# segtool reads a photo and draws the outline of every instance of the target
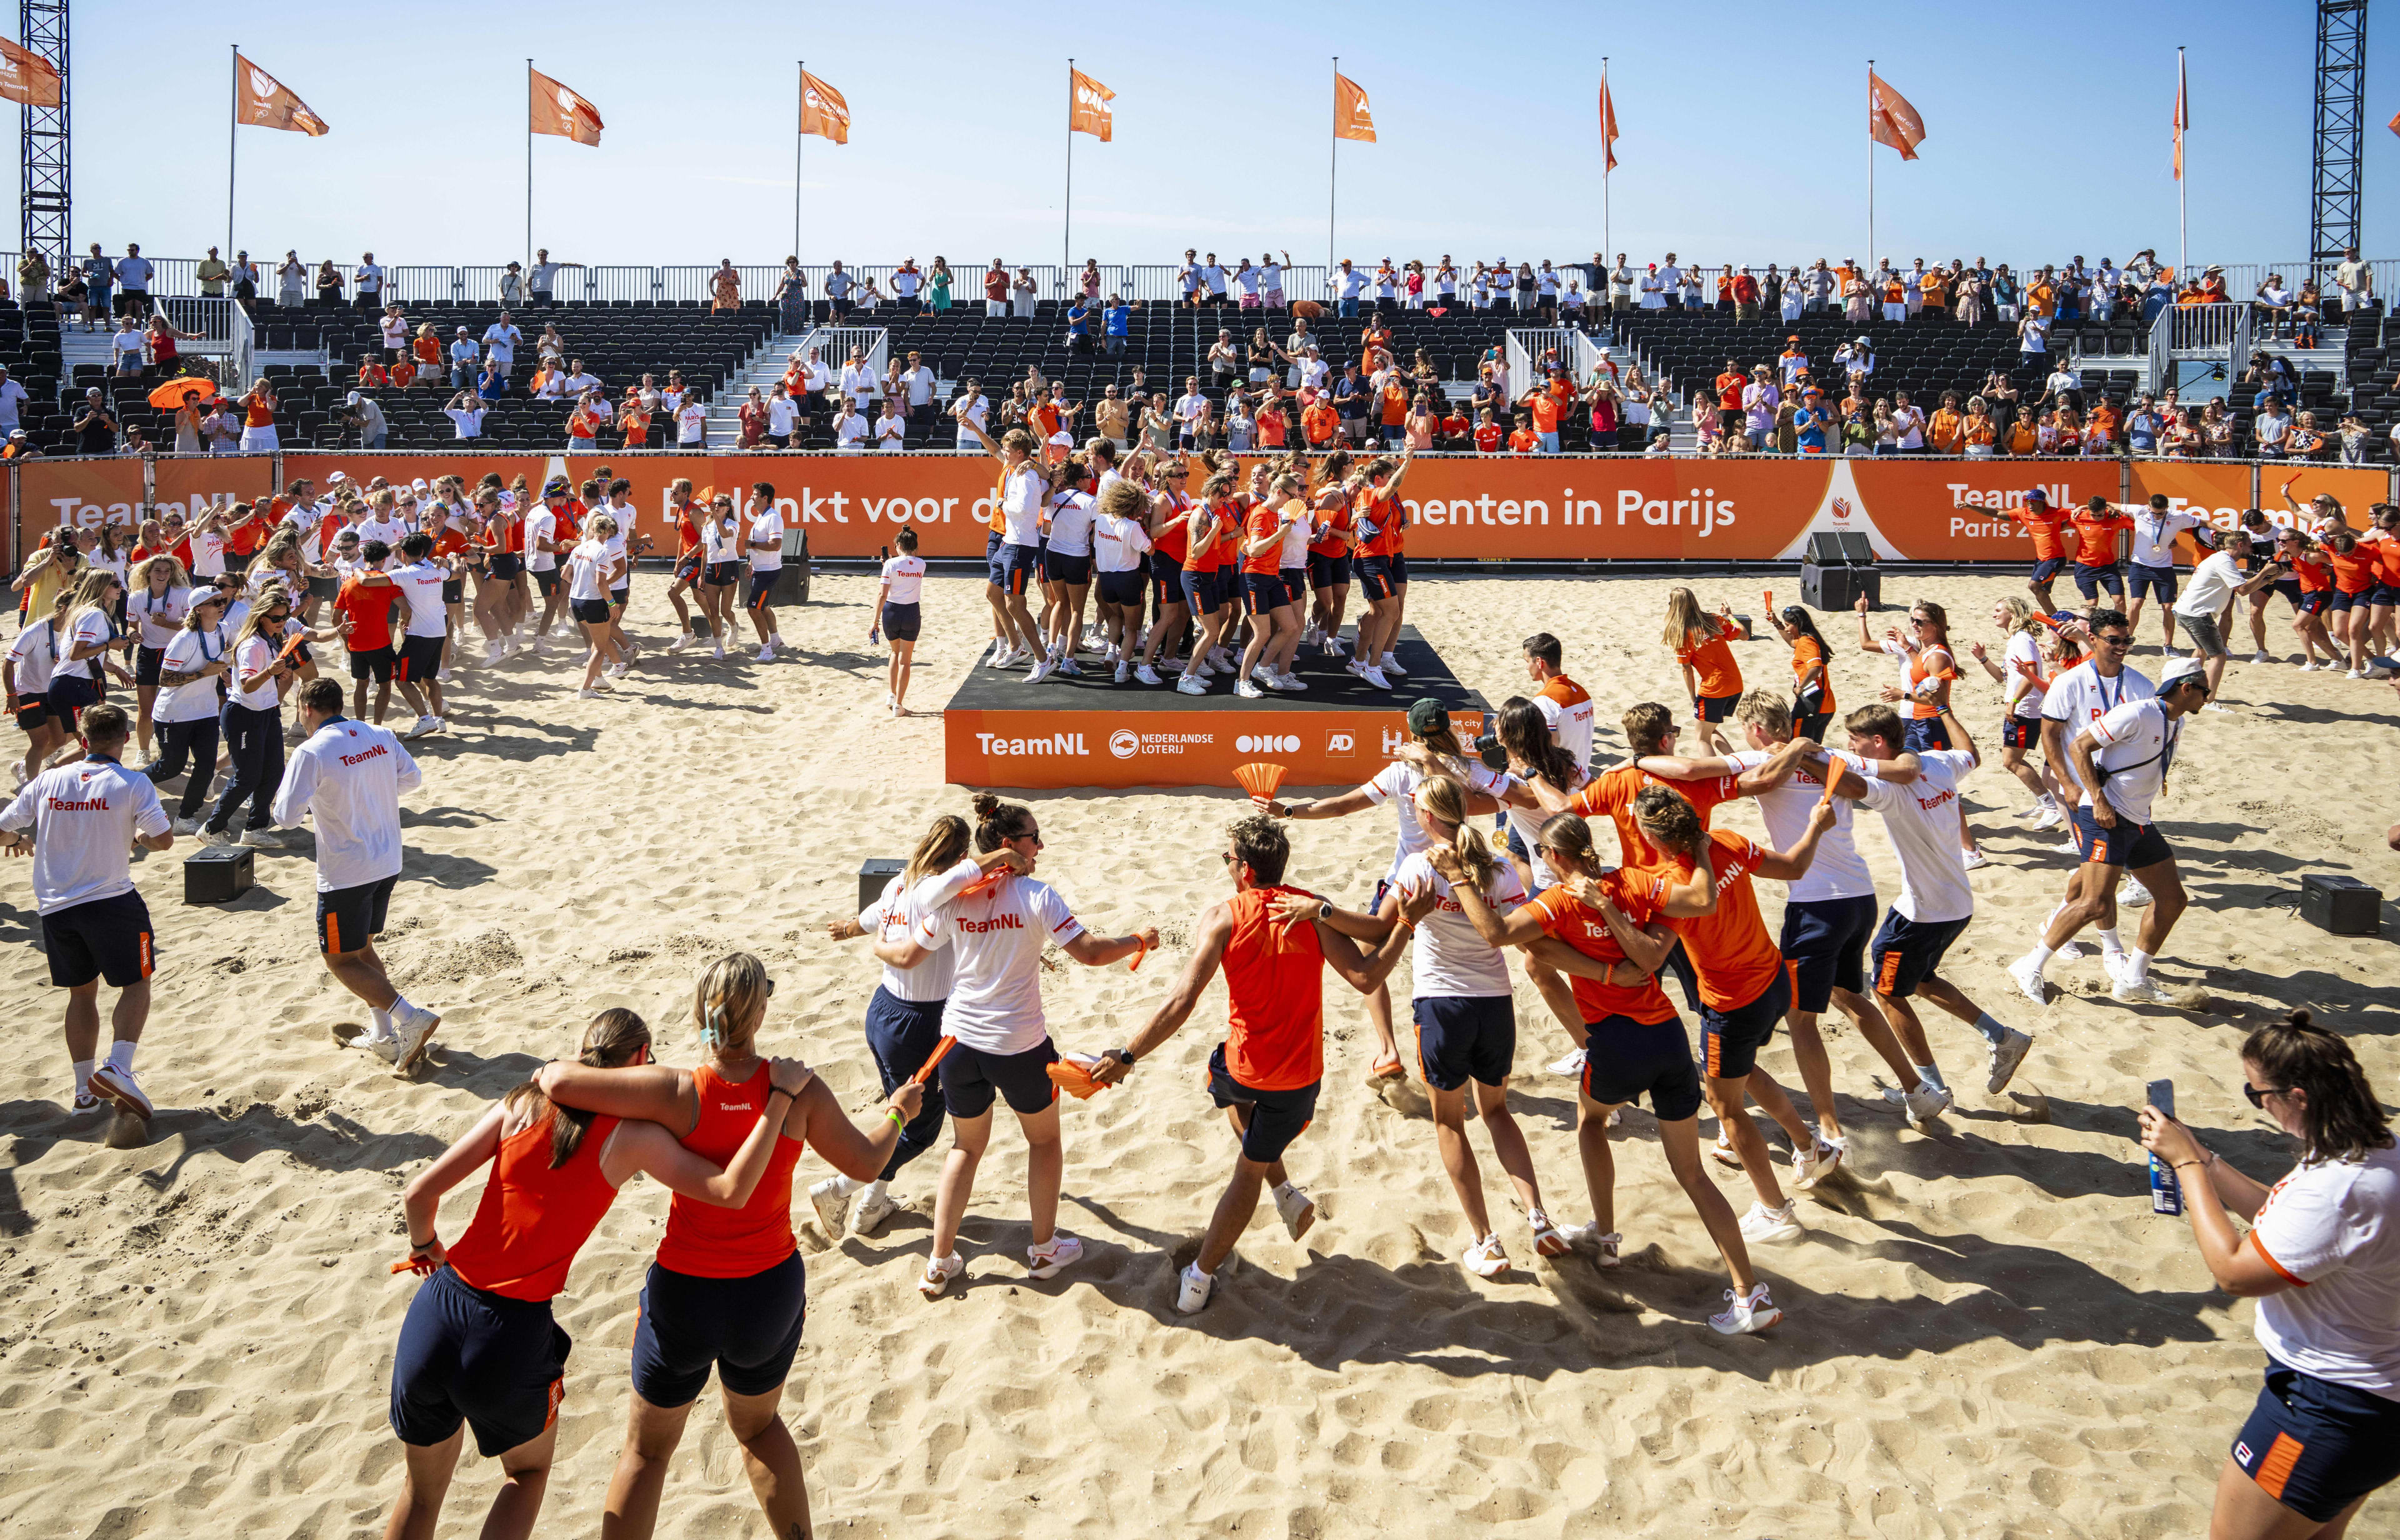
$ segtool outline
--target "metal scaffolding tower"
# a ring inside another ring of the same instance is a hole
[[[2346,248],[2359,245],[2363,186],[2364,80],[2367,0],[2321,0],[2317,7],[2316,70],[2310,251],[2312,270],[2339,262]]]
[[[61,79],[61,100],[56,107],[22,106],[21,167],[21,251],[44,252],[56,278],[62,280],[71,253],[71,227],[69,24],[67,0],[20,0],[20,38],[24,48],[55,68]]]

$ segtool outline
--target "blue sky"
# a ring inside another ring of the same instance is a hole
[[[1355,4],[1080,7],[514,5],[422,2],[332,17],[166,5],[77,4],[74,15],[76,240],[191,256],[224,238],[228,42],[296,90],[334,129],[327,139],[242,129],[237,243],[259,254],[443,264],[504,263],[525,245],[525,57],[595,102],[608,126],[597,149],[547,137],[534,144],[535,240],[562,257],[606,263],[772,263],[791,248],[796,60],[847,94],[855,123],[848,146],[807,141],[803,258],[1057,261],[1068,55],[1117,92],[1114,143],[1076,138],[1073,260],[1173,262],[1186,246],[1325,261],[1331,54],[1370,94],[1381,142],[1341,146],[1339,248],[1352,258],[1584,258],[1601,243],[1602,193],[1593,102],[1605,51],[1622,132],[1611,195],[1615,245],[1642,260],[1779,262],[1866,254],[1864,55],[1856,37],[1874,33],[1878,73],[1916,105],[1930,130],[1916,163],[1875,152],[1879,253],[2018,261],[2175,251],[2176,194],[2168,168],[2175,43],[2191,44],[2190,255],[2196,261],[2290,261],[2306,248],[2314,10],[2298,0],[2083,15],[1916,7],[1903,27],[1860,27],[1824,10],[1733,2],[1628,12],[1621,7]],[[2400,28],[2369,29],[2366,236],[2369,257],[2400,256],[2400,139],[2382,126],[2400,106]]]

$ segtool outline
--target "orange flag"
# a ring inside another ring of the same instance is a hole
[[[582,144],[598,145],[604,124],[595,108],[575,91],[538,71],[529,70],[530,129],[533,133],[568,137]]]
[[[2400,135],[2400,114],[2396,114],[2388,126],[2393,132]]]
[[[1601,136],[1602,140],[1605,161],[1604,171],[1612,171],[1619,164],[1614,153],[1614,143],[1618,135],[1618,129],[1606,76],[1604,73],[1599,91],[1598,106]]]
[[[842,94],[803,70],[800,132],[816,134],[837,143],[847,143],[851,122],[850,110]]]
[[[2189,125],[2186,73],[2183,59],[2179,52],[2178,62],[2178,85],[2175,106],[2174,124],[2173,173],[2175,179],[2182,180],[2184,166],[2184,136]]]
[[[1869,75],[1871,139],[1897,149],[1904,161],[1917,158],[1914,149],[1926,136],[1923,122],[1912,105],[1871,71]]]
[[[1082,131],[1096,137],[1104,143],[1111,142],[1112,135],[1112,111],[1109,104],[1116,93],[1079,71],[1070,69],[1072,94],[1070,126],[1070,131]]]
[[[236,75],[239,84],[237,123],[300,132],[315,137],[328,134],[330,127],[290,90],[267,74],[237,54]]]
[[[29,106],[58,107],[63,99],[61,76],[50,63],[14,42],[0,37],[0,98]]]
[[[1334,134],[1335,138],[1371,143],[1377,142],[1368,94],[1354,82],[1337,72],[1335,77],[1335,122]]]

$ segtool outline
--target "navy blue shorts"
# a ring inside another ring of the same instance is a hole
[[[1790,1009],[1793,996],[1789,973],[1779,966],[1769,986],[1752,1001],[1725,1012],[1703,1005],[1701,1012],[1705,1072],[1712,1079],[1744,1079],[1755,1066],[1757,1052],[1771,1039],[1775,1026]]]
[[[2295,602],[2295,606],[2300,614],[2310,616],[2320,614],[2329,607],[2331,597],[2330,591],[2319,590],[2302,593]]]
[[[1072,586],[1087,586],[1091,581],[1094,557],[1088,552],[1078,555],[1049,552],[1043,556],[1046,581]]]
[[[1181,561],[1162,551],[1153,550],[1149,553],[1148,562],[1150,575],[1161,585],[1163,593],[1174,596],[1166,602],[1180,602]]]
[[[572,1339],[554,1323],[551,1302],[522,1301],[475,1288],[446,1265],[434,1272],[416,1292],[405,1315],[395,1353],[389,1397],[389,1423],[403,1443],[422,1447],[443,1444],[466,1422],[481,1454],[489,1459],[538,1438],[553,1422],[564,1390],[563,1375]]]
[[[632,1380],[634,1391],[652,1406],[670,1409],[690,1404],[705,1386],[713,1367],[728,1394],[763,1396],[784,1385],[802,1337],[806,1272],[798,1251],[757,1274],[727,1278],[699,1277],[651,1264],[641,1294],[632,1354]]]
[[[1903,747],[1906,752],[1920,753],[1931,750],[1945,750],[1951,747],[1949,734],[1939,716],[1928,718],[1909,718],[1904,725]]]
[[[946,1001],[913,1002],[897,999],[880,984],[866,1006],[865,1034],[886,1096],[914,1076],[934,1051],[939,1043]],[[938,1093],[924,1096],[918,1116],[905,1124],[898,1144],[880,1176],[888,1181],[902,1166],[930,1147],[939,1136],[945,1116],[945,1100]]]
[[[1246,573],[1242,575],[1243,587],[1253,614],[1271,614],[1274,609],[1289,606],[1292,599],[1278,573]]]
[[[152,976],[155,967],[155,937],[146,906],[138,892],[131,892],[89,901],[42,915],[43,942],[54,987],[77,988],[102,978],[112,988],[123,988]]]
[[[882,608],[880,621],[883,634],[887,640],[915,642],[920,638],[921,627],[921,606],[919,603],[896,604],[887,602]]]
[[[990,584],[1012,595],[1023,595],[1030,586],[1038,581],[1037,571],[1041,554],[1038,547],[1017,545],[1002,542],[990,561],[989,574]]]
[[[1354,566],[1354,578],[1370,600],[1379,602],[1391,596],[1396,581],[1391,557],[1380,555],[1361,555],[1357,557]]]
[[[956,1043],[937,1070],[944,1101],[950,1116],[961,1120],[981,1117],[990,1111],[997,1095],[1020,1115],[1038,1114],[1056,1101],[1057,1088],[1047,1074],[1047,1066],[1061,1057],[1052,1041],[1046,1037],[1034,1048],[1012,1055],[993,1054]]]
[[[2130,597],[2137,599],[2154,595],[2161,603],[2172,603],[2176,596],[2177,589],[2175,570],[2173,566],[2154,566],[2135,563],[2129,566]]]
[[[1306,567],[1286,567],[1279,569],[1278,576],[1284,587],[1287,602],[1296,607],[1303,603],[1309,592]]]
[[[2086,566],[2080,563],[2075,566],[2073,576],[2078,591],[2088,600],[2095,599],[2103,590],[2117,594],[2121,600],[2125,592],[2123,574],[2118,566],[2111,564],[2104,566]]]
[[[1863,953],[1876,922],[1877,906],[1873,893],[1854,897],[1786,903],[1779,945],[1793,984],[1792,1008],[1802,1012],[1822,1013],[1829,1007],[1834,988],[1862,994],[1864,986]]]
[[[1102,571],[1097,575],[1099,596],[1104,603],[1120,606],[1137,606],[1142,604],[1144,597],[1145,574],[1139,568],[1117,572]]]
[[[1511,996],[1416,998],[1412,1002],[1422,1078],[1432,1087],[1448,1091],[1461,1090],[1469,1080],[1490,1086],[1503,1085],[1511,1070],[1517,1040]]]
[[[1589,1025],[1582,1088],[1584,1096],[1608,1106],[1635,1103],[1647,1093],[1654,1114],[1664,1123],[1694,1118],[1704,1100],[1699,1076],[1681,1018],[1672,1015],[1658,1023],[1640,1023],[1619,1014]]]
[[[1184,569],[1179,573],[1179,587],[1182,601],[1193,615],[1212,613],[1221,606],[1222,598],[1219,591],[1216,573],[1212,570]]]
[[[71,733],[78,731],[80,711],[102,701],[102,688],[97,681],[85,675],[60,675],[53,677],[44,700],[50,715]]]
[[[1935,976],[1947,949],[1965,930],[1970,917],[1941,921],[1915,921],[1903,917],[1895,908],[1888,912],[1872,946],[1876,993],[1895,999],[1910,996],[1924,980]]]
[[[2039,560],[2034,566],[2031,575],[2031,581],[2036,584],[2047,584],[2052,581],[2065,567],[2066,560],[2063,556]]]
[[[2347,592],[2337,589],[2330,595],[2329,607],[2337,613],[2352,609],[2359,601],[2364,591],[2358,593]]]
[[[2276,579],[2270,586],[2271,592],[2285,598],[2296,610],[2302,607],[2303,593],[2297,578],[2288,577]],[[2266,605],[2266,590],[2253,593],[2253,606],[2262,610]]]
[[[339,890],[320,891],[317,896],[317,930],[321,952],[331,956],[360,952],[386,930],[389,900],[397,881],[397,875]]]
[[[770,607],[774,588],[781,575],[780,568],[759,571],[754,567],[750,576],[748,607],[755,610]]]
[[[1793,729],[1796,735],[1807,738],[1821,744],[1824,741],[1824,733],[1832,719],[1831,712],[1806,714],[1795,712],[1793,715]]]
[[[1308,580],[1312,588],[1321,590],[1347,586],[1351,580],[1353,557],[1347,552],[1333,555],[1321,555],[1312,552],[1308,559]]]
[[[1229,563],[1219,566],[1216,575],[1220,603],[1230,604],[1239,607],[1246,606],[1247,595],[1243,583],[1243,575],[1237,564]]]
[[[2393,606],[2400,604],[2400,585],[2387,584],[2379,582],[2366,591],[2366,601],[2371,606]]]
[[[2136,824],[2120,813],[2112,826],[2101,828],[2089,807],[2078,806],[2071,815],[2072,835],[2087,864],[2099,863],[2136,870],[2145,869],[2172,859],[2172,850],[2154,824]]]
[[[2011,715],[2004,719],[2001,739],[2003,746],[2028,749],[2039,748],[2040,742],[2040,721],[2039,717],[2028,718]]]
[[[1243,1106],[1252,1110],[1241,1144],[1243,1159],[1263,1165],[1275,1163],[1311,1123],[1322,1081],[1302,1087],[1271,1091],[1249,1087],[1235,1080],[1227,1068],[1224,1046],[1221,1043],[1213,1050],[1208,1066],[1208,1091],[1218,1108]]]
[[[2352,1503],[2400,1477],[2400,1401],[2306,1375],[2270,1357],[2262,1391],[2230,1449],[2233,1460],[2267,1495],[2310,1520],[2327,1522]]]
[[[1727,720],[1739,702],[1740,696],[1738,692],[1732,695],[1715,697],[1695,696],[1696,720],[1705,722],[1718,722]]]

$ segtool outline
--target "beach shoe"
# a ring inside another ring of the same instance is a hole
[[[1947,1087],[1937,1087],[1921,1082],[1915,1090],[1903,1091],[1898,1087],[1881,1083],[1878,1078],[1878,1085],[1886,1104],[1902,1111],[1911,1127],[1922,1130],[1927,1122],[1949,1109],[1955,1098]]]
[[[1131,675],[1131,665],[1124,661],[1118,661],[1113,664],[1111,681],[1115,685],[1121,686],[1128,682]]]
[[[901,1205],[889,1194],[888,1191],[879,1192],[871,1189],[858,1199],[852,1220],[852,1232],[863,1235],[873,1235],[891,1215],[900,1211]]]
[[[438,1014],[420,1006],[412,1004],[402,1009],[393,1009],[391,1016],[400,1050],[393,1066],[398,1072],[406,1073],[414,1070],[423,1056],[441,1019]]]
[[[1084,670],[1076,663],[1070,655],[1055,661],[1050,672],[1059,675],[1079,677],[1083,675]]]
[[[2014,985],[2026,999],[2038,1005],[2047,1004],[2047,997],[2041,964],[2030,953],[2009,965],[2006,971]]]
[[[1542,1210],[1529,1210],[1527,1217],[1534,1247],[1537,1255],[1547,1258],[1556,1258],[1566,1254],[1571,1248],[1566,1238],[1553,1224]]]
[[[2034,1041],[2029,1035],[2013,1029],[2006,1029],[2000,1043],[1988,1046],[1987,1094],[1997,1096],[2005,1088],[2025,1057]]]
[[[1137,681],[1147,686],[1157,686],[1163,682],[1160,676],[1151,665],[1145,663],[1135,666],[1134,676]]]
[[[391,1068],[397,1069],[402,1043],[397,1036],[379,1036],[370,1031],[354,1040],[357,1045],[374,1054]]]
[[[836,1176],[812,1184],[809,1189],[809,1197],[824,1233],[830,1240],[839,1240],[846,1232],[852,1190],[846,1178]]]
[[[1481,1238],[1466,1249],[1461,1258],[1462,1263],[1469,1272],[1480,1277],[1492,1278],[1508,1271],[1510,1262],[1495,1232]]]
[[[1192,696],[1206,696],[1208,692],[1207,685],[1193,674],[1186,673],[1179,678],[1175,688],[1178,692]]]
[[[1806,1151],[1794,1150],[1793,1157],[1793,1185],[1802,1191],[1811,1188],[1840,1166],[1847,1152],[1847,1140],[1826,1140],[1820,1137],[1812,1142],[1811,1148]]]
[[[1246,677],[1235,680],[1234,692],[1237,697],[1248,700],[1255,700],[1262,698],[1265,692],[1249,678]]]
[[[1054,1232],[1053,1239],[1047,1245],[1028,1247],[1029,1270],[1032,1277],[1042,1279],[1052,1277],[1064,1269],[1082,1260],[1084,1248],[1079,1239],[1062,1232]]]
[[[1725,1290],[1725,1299],[1730,1302],[1728,1310],[1710,1316],[1710,1325],[1721,1333],[1729,1335],[1763,1332],[1780,1322],[1783,1313],[1770,1302],[1768,1286],[1762,1282],[1745,1295],[1731,1289]]]
[[[1379,657],[1378,665],[1384,674],[1396,677],[1406,677],[1407,672],[1398,661],[1394,654],[1389,652],[1384,652]]]
[[[146,1121],[154,1115],[155,1109],[151,1100],[139,1085],[133,1071],[104,1062],[92,1069],[89,1083],[91,1093],[97,1097],[113,1102],[122,1110]]]
[[[2148,906],[2153,902],[2153,894],[2134,877],[2129,873],[2124,877],[2116,899],[2120,906],[2136,907]]]
[[[1965,870],[1972,871],[1983,867],[1990,864],[1989,858],[1981,849],[1962,852],[1962,865]]]
[[[1361,675],[1366,681],[1376,688],[1388,690],[1393,688],[1390,680],[1380,668],[1370,664],[1362,670]]]
[[[1403,1077],[1405,1072],[1401,1061],[1397,1054],[1386,1054],[1376,1058],[1371,1067],[1371,1074],[1378,1079],[1398,1079]]]
[[[278,835],[265,828],[252,827],[245,830],[236,842],[240,846],[260,849],[284,849],[284,840]]]
[[[2175,1005],[2176,1002],[2172,994],[2155,981],[2147,977],[2136,979],[2120,977],[2112,986],[2110,998],[2120,1002]]]
[[[942,1259],[928,1258],[917,1286],[920,1293],[929,1301],[945,1292],[951,1282],[963,1273],[963,1260],[956,1251]]]
[[[1215,1275],[1199,1271],[1195,1262],[1183,1267],[1179,1276],[1179,1291],[1175,1308],[1180,1314],[1190,1315],[1198,1313],[1209,1302],[1215,1281]]]
[[[1710,1152],[1719,1164],[1735,1170],[1743,1170],[1742,1161],[1726,1130],[1722,1127]]]
[[[1789,1200],[1779,1208],[1770,1208],[1761,1201],[1754,1202],[1739,1220],[1739,1229],[1746,1241],[1756,1243],[1775,1243],[1797,1239],[1806,1232],[1794,1217],[1793,1206]]]
[[[1316,1210],[1312,1199],[1295,1183],[1287,1183],[1284,1187],[1275,1190],[1273,1195],[1277,1211],[1290,1237],[1296,1241],[1303,1237],[1315,1221]]]

